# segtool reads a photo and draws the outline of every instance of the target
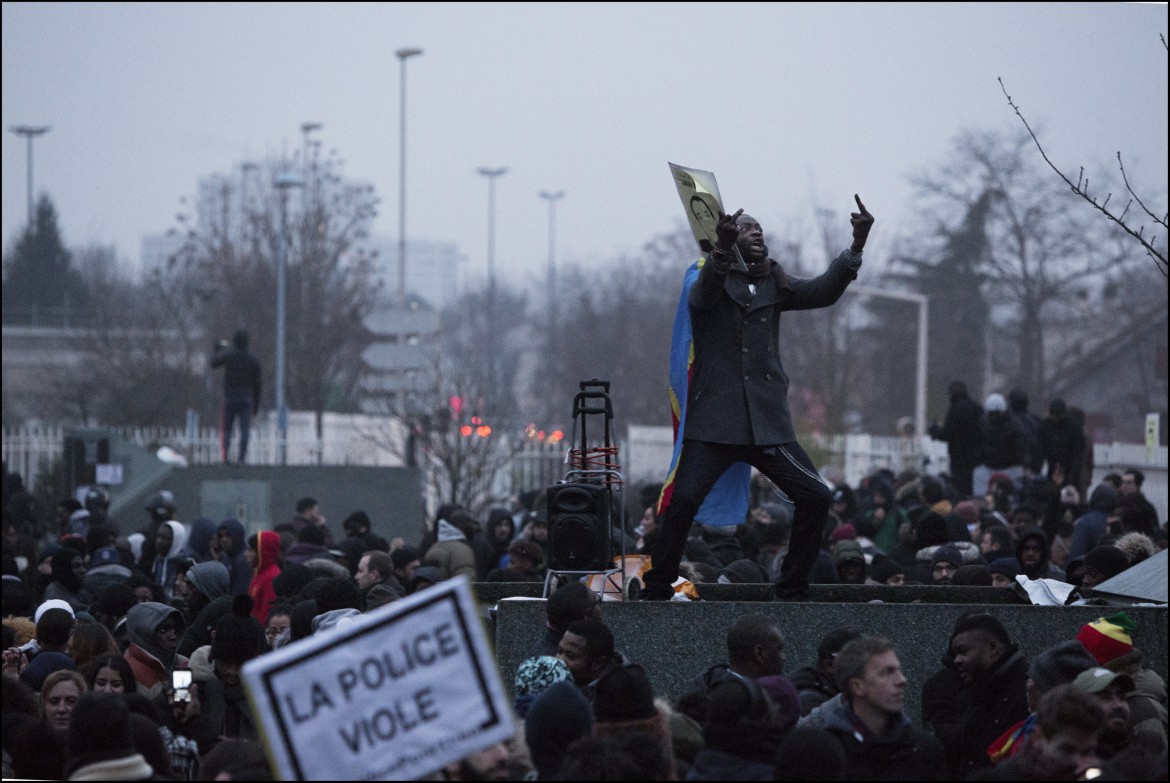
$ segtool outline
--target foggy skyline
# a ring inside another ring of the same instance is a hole
[[[666,162],[714,171],[728,210],[745,207],[774,237],[801,227],[810,236],[816,208],[836,210],[844,237],[855,191],[878,218],[867,252],[880,259],[914,227],[908,175],[941,165],[964,129],[1023,132],[995,78],[1001,77],[1055,162],[1073,176],[1082,164],[1093,180],[1117,179],[1115,153],[1121,150],[1135,189],[1165,211],[1167,129],[1166,4],[782,4],[387,4],[3,4],[3,240],[7,252],[26,219],[26,143],[8,130],[13,125],[52,126],[34,142],[34,188],[53,197],[68,246],[111,242],[136,267],[142,235],[164,233],[203,177],[233,172],[240,163],[300,149],[302,122],[323,123],[313,136],[345,159],[344,176],[373,184],[381,201],[372,234],[396,238],[399,206],[399,47],[425,50],[407,61],[407,237],[457,244],[470,279],[486,276],[488,184],[477,168],[509,166],[496,187],[496,269],[500,279],[526,287],[544,278],[548,249],[548,208],[539,191],[566,191],[557,205],[557,264],[596,263],[624,254],[635,261],[643,243],[684,223]]]

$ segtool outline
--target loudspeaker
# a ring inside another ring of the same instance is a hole
[[[584,483],[559,483],[546,488],[549,535],[550,567],[554,570],[577,571],[604,571],[610,567],[611,553],[610,526],[611,506],[609,489],[603,485]]]

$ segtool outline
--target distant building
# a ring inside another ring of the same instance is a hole
[[[407,266],[405,284],[408,293],[424,300],[437,310],[441,310],[454,302],[462,292],[461,271],[460,267],[465,258],[454,243],[415,239],[406,241]],[[396,239],[387,237],[373,237],[366,243],[369,248],[376,251],[380,266],[383,292],[392,297],[397,295],[399,283],[399,247]]]

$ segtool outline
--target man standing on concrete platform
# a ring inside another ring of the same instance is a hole
[[[853,241],[819,277],[805,280],[790,277],[769,257],[760,223],[742,210],[721,216],[716,226],[717,241],[698,266],[697,278],[688,272],[687,308],[680,306],[680,318],[689,318],[693,358],[681,426],[681,451],[662,495],[664,516],[661,534],[651,553],[651,568],[645,575],[645,600],[670,600],[689,531],[706,498],[723,474],[738,463],[752,464],[796,503],[789,546],[776,587],[779,598],[800,600],[808,597],[809,573],[817,557],[832,492],[796,439],[787,399],[789,381],[779,356],[779,326],[782,311],[828,307],[837,301],[860,269],[862,252],[874,219],[855,195],[859,212],[852,213]]]
[[[252,416],[258,413],[261,387],[261,370],[258,360],[248,350],[249,337],[245,330],[236,330],[230,348],[224,340],[217,344],[210,362],[212,368],[224,367],[224,394],[222,448],[222,458],[225,463],[230,462],[231,435],[234,422],[238,419],[240,427],[239,464],[245,464]]]

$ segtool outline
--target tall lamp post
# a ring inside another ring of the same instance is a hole
[[[487,325],[489,358],[489,387],[494,391],[496,387],[495,314],[495,301],[496,289],[494,256],[495,238],[495,188],[496,180],[508,171],[507,167],[492,168],[480,167],[477,173],[488,178],[489,186],[488,213],[488,245],[487,252],[488,298],[487,305],[488,321]]]
[[[293,188],[303,187],[304,181],[298,174],[289,169],[274,177],[273,186],[279,191],[281,218],[277,280],[276,351],[276,365],[275,396],[277,412],[277,456],[278,464],[283,465],[287,464],[287,438],[288,420],[285,396],[285,333],[286,267],[288,251],[288,226],[287,213],[288,191]]]
[[[538,196],[547,201],[549,209],[549,239],[548,262],[548,280],[547,285],[549,330],[548,341],[551,354],[556,345],[556,270],[555,253],[556,249],[555,238],[555,214],[556,202],[566,195],[563,190],[554,193],[541,190]],[[549,406],[549,415],[552,416],[553,404],[550,397]]]
[[[926,435],[926,388],[928,345],[929,339],[928,330],[929,316],[928,297],[924,295],[888,290],[862,285],[850,285],[847,291],[859,294],[911,302],[918,306],[918,321],[916,357],[915,408],[915,436],[921,441]]]
[[[394,53],[400,62],[400,188],[399,211],[399,246],[398,295],[399,301],[404,303],[406,299],[406,235],[405,230],[406,176],[406,62],[409,57],[423,54],[423,50],[418,48],[401,48]]]
[[[27,196],[28,224],[32,226],[34,209],[33,180],[33,139],[49,131],[51,126],[36,126],[20,125],[18,126],[10,126],[10,131],[19,136],[24,136],[27,140]]]

